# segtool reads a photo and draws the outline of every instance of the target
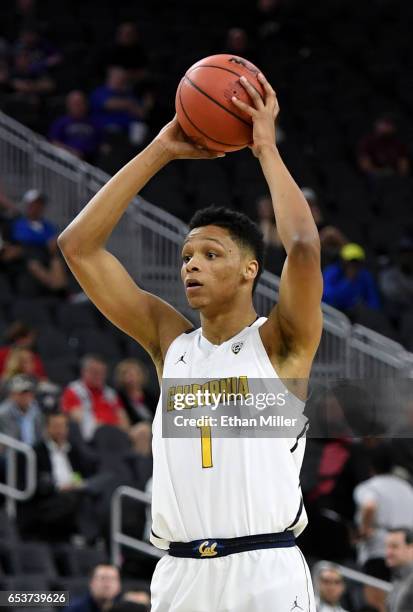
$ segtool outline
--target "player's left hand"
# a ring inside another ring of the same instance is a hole
[[[259,158],[265,149],[270,148],[274,149],[275,145],[275,121],[279,111],[279,106],[275,92],[263,74],[259,73],[257,78],[262,85],[265,92],[265,99],[263,100],[261,96],[245,77],[240,77],[240,82],[247,92],[252,101],[252,105],[247,104],[234,96],[232,99],[233,104],[251,117],[253,121],[253,143],[250,147],[257,158]]]

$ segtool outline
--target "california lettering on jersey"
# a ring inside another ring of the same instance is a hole
[[[167,390],[167,411],[189,409],[208,406],[213,410],[217,409],[219,405],[232,405],[255,406],[259,409],[264,409],[266,406],[265,398],[269,401],[269,405],[284,406],[286,402],[287,388],[284,392],[272,393],[252,393],[250,389],[251,386],[247,376],[238,376],[211,380],[201,384],[197,383],[169,386]]]

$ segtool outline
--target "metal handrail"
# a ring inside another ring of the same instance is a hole
[[[30,498],[33,494],[36,488],[37,481],[36,466],[36,455],[32,447],[14,438],[3,433],[0,433],[0,446],[6,447],[6,483],[0,482],[0,494],[6,495],[6,509],[9,516],[14,517],[16,513],[15,501],[24,501]],[[18,488],[17,475],[17,453],[21,453],[26,456],[25,467],[25,486],[22,490]]]
[[[323,560],[314,564],[312,571],[313,577],[317,576],[323,567],[334,567],[343,577],[355,582],[365,585],[377,588],[388,593],[393,590],[393,585],[386,581],[382,580],[345,566],[325,560]],[[317,582],[314,578],[315,589],[317,590]]]
[[[151,495],[138,489],[125,485],[117,488],[112,496],[111,505],[111,549],[112,563],[118,567],[122,564],[121,546],[124,545],[143,553],[159,559],[164,556],[165,552],[142,540],[127,535],[122,532],[122,498],[127,497],[135,500],[150,506],[151,504]]]

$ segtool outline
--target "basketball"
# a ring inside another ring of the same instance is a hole
[[[253,87],[264,97],[264,91],[257,77],[259,69],[249,61],[240,57],[227,54],[208,56],[189,68],[179,84],[176,94],[175,106],[179,123],[186,135],[193,141],[210,150],[230,152],[238,150],[252,143],[252,119],[235,106],[232,101],[233,95],[251,105],[251,100],[244,88],[239,81],[240,77],[245,76]]]

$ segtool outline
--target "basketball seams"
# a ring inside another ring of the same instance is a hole
[[[185,80],[199,92],[207,98],[212,102],[218,106],[243,123],[251,129],[251,123],[241,117],[223,105],[223,104],[216,100],[210,95],[203,90],[196,84],[185,74]]]
[[[186,76],[192,71],[204,68],[213,68],[225,71],[230,73],[241,78],[243,76],[245,76],[231,69],[220,66],[208,64],[203,64],[199,66],[197,66],[187,71]],[[261,93],[249,79],[248,80],[248,81],[261,98],[262,100],[262,96]]]
[[[178,89],[179,103],[186,118],[193,127],[201,134],[210,140],[218,144],[226,146],[237,147],[241,148],[249,145],[249,143],[241,144],[235,144],[222,142],[215,139],[210,136],[206,133],[201,130],[191,119],[187,113],[183,104],[181,93],[181,82]],[[194,88],[197,89],[199,88]]]

